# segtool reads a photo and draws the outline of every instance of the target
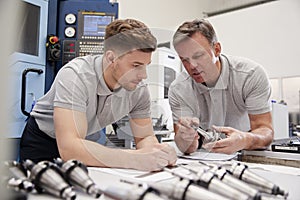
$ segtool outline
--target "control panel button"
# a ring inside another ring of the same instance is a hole
[[[76,31],[74,27],[67,27],[65,30],[65,36],[70,38],[75,36],[75,33]]]
[[[70,13],[65,16],[65,20],[66,24],[74,24],[76,21],[76,16],[74,14]]]

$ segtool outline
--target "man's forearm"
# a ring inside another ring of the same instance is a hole
[[[95,142],[90,141],[83,139],[78,139],[78,138],[68,144],[68,146],[65,146],[64,150],[60,150],[60,153],[63,160],[76,159],[80,160],[80,161],[89,166],[108,167],[128,168],[130,166],[127,166],[129,153],[120,149],[118,149],[108,148]]]
[[[253,149],[261,149],[265,148],[269,146],[273,140],[273,130],[269,128],[258,128],[250,132],[246,132],[247,136],[246,137],[247,144],[245,148],[246,149],[250,150]]]
[[[153,146],[155,144],[159,143],[155,135],[150,135],[144,138],[135,138],[136,146],[137,150],[138,149],[145,147]]]

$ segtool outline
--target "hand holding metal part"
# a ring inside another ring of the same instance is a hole
[[[208,131],[203,130],[201,127],[197,127],[193,126],[193,127],[197,132],[200,138],[199,144],[198,148],[201,148],[202,146],[202,145],[213,142],[218,141],[220,138],[221,140],[221,133],[213,129],[209,129]]]
[[[220,139],[221,139],[221,133],[216,131],[217,130],[211,129],[207,131],[204,130],[200,127],[196,127],[196,128],[194,127],[200,137],[202,136],[204,137],[203,144],[209,143],[210,142],[214,142]]]

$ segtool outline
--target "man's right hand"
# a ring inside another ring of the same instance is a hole
[[[161,143],[163,144],[157,143],[152,146],[146,147],[128,152],[129,154],[130,159],[127,160],[127,162],[131,162],[129,168],[133,168],[138,170],[147,171],[158,171],[167,166],[174,166],[177,160],[177,157],[175,149],[167,144]]]
[[[192,127],[198,127],[199,125],[199,120],[198,118],[186,117],[182,117],[184,118],[180,118],[177,124],[174,124],[175,136],[175,141],[177,145],[181,152],[186,153],[191,153],[196,151],[198,147],[198,141],[199,137],[197,131]]]

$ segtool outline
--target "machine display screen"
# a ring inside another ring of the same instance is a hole
[[[39,39],[40,17],[40,7],[26,2],[21,1],[21,5],[23,10],[22,10],[20,18],[20,24],[18,24],[17,37],[17,46],[16,51],[22,53],[36,56],[38,55],[39,47]]]
[[[105,34],[105,27],[113,21],[113,16],[105,15],[104,16],[98,15],[84,15],[83,18],[83,35],[86,36],[104,36]]]

